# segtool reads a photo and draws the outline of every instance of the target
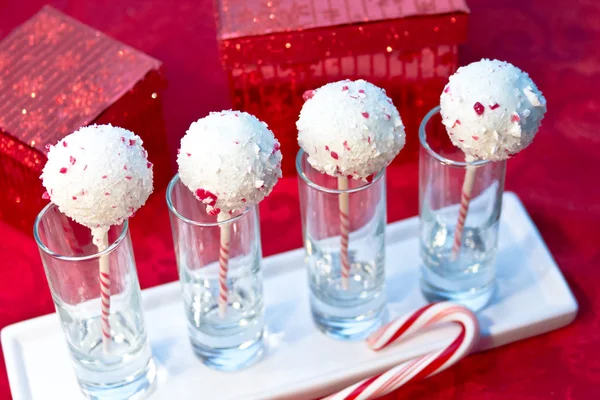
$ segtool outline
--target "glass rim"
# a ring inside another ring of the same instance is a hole
[[[59,207],[55,203],[49,202],[40,212],[35,219],[33,230],[34,238],[39,249],[48,255],[55,259],[63,261],[86,261],[100,258],[113,252],[117,247],[126,237],[128,233],[128,220],[125,220],[122,225],[122,230],[117,239],[108,246],[103,251],[88,255],[82,256],[68,256],[60,254],[48,248],[48,247],[41,239],[39,233],[39,226],[43,217],[50,209]]]
[[[306,153],[302,148],[300,148],[296,156],[296,168],[298,175],[306,184],[314,189],[327,193],[334,194],[340,194],[347,193],[349,194],[359,192],[365,190],[369,188],[377,182],[385,173],[386,168],[384,168],[376,174],[371,182],[369,182],[362,186],[354,188],[350,188],[345,190],[333,189],[322,186],[315,183],[308,178],[301,164],[303,155]]]
[[[419,127],[419,140],[422,148],[423,148],[433,157],[443,164],[446,165],[458,167],[480,166],[487,165],[493,161],[487,160],[476,160],[471,162],[467,161],[462,162],[460,161],[455,161],[445,157],[434,151],[429,145],[427,141],[427,136],[426,129],[427,125],[433,116],[440,112],[440,106],[436,106],[426,114],[421,123]]]
[[[172,192],[175,185],[180,180],[178,172],[173,177],[169,183],[165,194],[167,205],[170,212],[174,215],[180,220],[186,223],[197,226],[206,227],[218,227],[222,225],[232,223],[246,215],[251,209],[257,206],[257,205],[251,207],[247,206],[245,208],[240,214],[222,221],[212,222],[201,222],[189,219],[181,214],[175,207],[172,201]]]

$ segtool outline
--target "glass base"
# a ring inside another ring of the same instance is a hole
[[[202,362],[209,367],[217,370],[226,371],[236,371],[247,367],[258,361],[264,352],[264,346],[262,332],[260,336],[257,340],[245,342],[238,346],[226,348],[220,348],[208,347],[191,339],[192,346],[197,356],[201,358]]]
[[[385,296],[380,296],[368,303],[360,307],[345,308],[332,306],[321,301],[315,296],[311,294],[311,310],[313,319],[318,329],[327,335],[337,340],[363,340],[383,324],[386,315]]]
[[[134,400],[141,399],[154,389],[156,378],[156,365],[151,357],[144,369],[122,381],[111,384],[105,384],[99,385],[84,381],[79,381],[80,388],[84,394],[88,399],[95,400],[123,399]]]
[[[475,312],[484,308],[490,301],[494,295],[495,287],[494,281],[486,285],[465,291],[447,291],[432,285],[424,280],[421,280],[421,290],[426,299],[431,302],[442,301],[450,301],[464,306]]]

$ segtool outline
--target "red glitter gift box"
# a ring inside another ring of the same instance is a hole
[[[466,39],[466,29],[469,10],[464,0],[250,0],[242,2],[233,0],[217,0],[218,37],[222,63],[228,75],[234,107],[252,113],[267,123],[282,143],[282,150],[289,156],[284,159],[284,174],[295,174],[293,154],[297,148],[295,123],[303,102],[301,93],[332,81],[363,78],[385,89],[401,112],[408,134],[407,146],[399,160],[417,157],[418,142],[416,133],[420,121],[427,111],[439,103],[439,96],[448,78],[457,68],[457,46]]]
[[[168,157],[160,94],[167,84],[160,70],[160,62],[93,29],[65,15],[53,8],[47,6],[0,41],[0,162],[0,218],[30,233],[36,215],[47,202],[41,198],[43,191],[39,177],[46,160],[46,145],[56,143],[59,139],[85,125],[110,123],[133,131],[142,137],[150,159],[155,165],[155,188],[165,187],[171,174]]]

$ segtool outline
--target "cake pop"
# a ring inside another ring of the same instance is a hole
[[[440,112],[451,141],[465,153],[466,161],[482,160],[497,161],[506,160],[531,144],[540,126],[546,110],[546,100],[538,88],[526,73],[509,63],[496,60],[483,59],[460,68],[451,76],[440,97]],[[456,260],[462,246],[462,236],[470,202],[476,171],[474,167],[469,165],[466,169],[461,195],[461,200],[452,249],[452,259]]]
[[[405,133],[401,117],[384,90],[364,80],[351,81],[345,80],[328,84],[308,93],[297,123],[299,144],[307,154],[310,165],[317,170],[332,176],[349,176],[356,179],[364,179],[379,172],[393,160],[405,144]]]
[[[147,159],[147,153],[142,146],[142,139],[126,129],[109,125],[93,125],[84,127],[60,140],[57,144],[48,146],[48,160],[43,169],[41,177],[43,185],[47,190],[44,196],[57,205],[60,211],[75,221],[91,229],[93,241],[100,254],[108,247],[108,232],[111,225],[119,225],[134,214],[147,200],[153,189],[153,176],[152,165]],[[101,324],[103,348],[105,353],[109,354],[111,341],[110,314],[111,290],[109,259],[108,254],[101,254],[99,258],[99,274],[101,302]]]
[[[58,206],[59,210],[75,221],[91,229],[96,241],[104,235],[112,225],[118,225],[131,216],[145,203],[153,189],[153,176],[152,165],[147,158],[147,153],[142,146],[142,138],[125,129],[109,125],[93,125],[84,127],[60,140],[55,146],[49,146],[48,159],[41,176],[42,182],[47,191],[45,195]]]
[[[266,125],[250,114],[238,111],[212,112],[206,117],[192,123],[187,133],[182,139],[178,159],[180,179],[206,207],[208,213],[215,215],[222,213],[230,213],[258,203],[271,192],[278,179],[282,176],[281,165],[282,157],[279,143]]]
[[[360,179],[366,181],[386,167],[397,155],[405,144],[405,136],[404,127],[399,113],[384,90],[364,80],[345,80],[328,84],[320,88],[306,92],[303,97],[305,101],[297,123],[299,144],[308,156],[307,161],[316,170],[338,178],[340,227],[341,244],[340,249],[341,273],[341,285],[343,289],[348,290],[351,265],[348,252],[350,225],[349,214],[348,178]]]
[[[503,61],[484,59],[460,68],[450,78],[440,98],[442,120],[454,145],[462,149],[466,155],[483,160],[497,161],[509,158],[529,145],[537,132],[546,111],[546,100],[527,74],[511,64]]]
[[[207,214],[217,216],[220,228],[219,285],[219,316],[225,317],[228,304],[228,294],[227,279],[230,247],[231,224],[227,222],[231,215],[258,203],[271,192],[278,179],[282,176],[281,165],[282,157],[279,143],[265,124],[247,112],[230,111],[212,112],[206,117],[192,123],[186,134],[181,141],[181,147],[177,159],[181,181],[206,208]]]

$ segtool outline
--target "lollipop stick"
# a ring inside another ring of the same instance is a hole
[[[228,305],[228,293],[227,280],[229,256],[230,237],[231,225],[230,223],[225,223],[220,225],[220,241],[219,264],[219,297],[218,301],[219,307],[219,314],[221,318],[225,317]],[[226,213],[220,213],[218,216],[218,222],[226,221],[229,217]]]
[[[111,335],[110,323],[109,319],[110,315],[110,298],[111,294],[110,283],[109,255],[102,255],[99,260],[99,274],[100,282],[101,304],[101,323],[103,347],[105,353],[109,353],[110,349]],[[108,245],[108,234],[106,231],[97,245],[98,252],[104,251]]]
[[[339,209],[340,221],[341,243],[340,251],[341,267],[341,282],[343,290],[348,290],[349,288],[350,265],[348,252],[350,224],[349,221],[349,194],[345,192],[339,194]],[[348,179],[344,176],[340,176],[338,179],[338,190],[345,191],[348,189]]]
[[[469,207],[476,171],[475,167],[469,165],[466,168],[465,176],[461,192],[461,201],[458,216],[458,220],[455,228],[451,259],[454,261],[458,258],[462,245],[462,238],[466,219]],[[466,157],[467,162],[471,162],[474,160],[470,157]]]

